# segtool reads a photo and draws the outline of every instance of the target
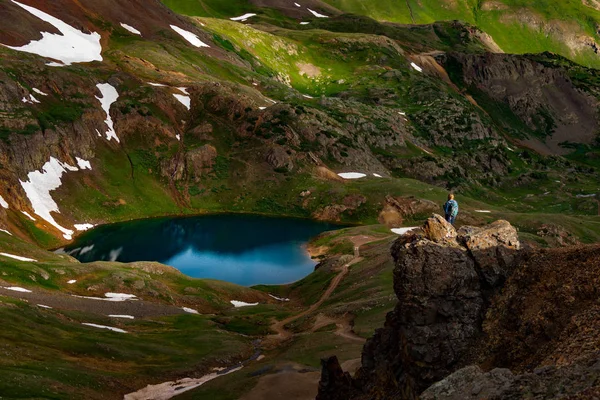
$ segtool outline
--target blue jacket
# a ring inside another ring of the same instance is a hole
[[[459,211],[459,207],[457,202],[454,200],[449,200],[444,204],[443,208],[446,215],[450,215],[454,217],[456,217]]]

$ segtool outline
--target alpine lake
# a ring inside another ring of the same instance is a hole
[[[105,261],[116,261],[126,263],[138,261],[154,261],[174,267],[190,277],[221,280],[245,286],[292,283],[312,273],[317,262],[311,259],[306,247],[309,240],[323,232],[340,228],[344,226],[310,220],[239,214],[218,214],[187,217],[171,217],[139,220],[100,226],[84,233],[68,246],[58,251],[67,253],[82,262]]]

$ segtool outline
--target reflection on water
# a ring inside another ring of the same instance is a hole
[[[142,261],[157,261],[177,268],[189,276],[223,280],[247,286],[258,284],[279,284],[293,282],[311,273],[316,263],[309,258],[304,246],[310,238],[328,230],[339,228],[339,226],[314,221],[282,218],[275,218],[247,215],[211,215],[209,216],[166,218],[134,221],[125,223],[103,226],[85,233],[64,251],[83,262],[104,260],[125,262]]]

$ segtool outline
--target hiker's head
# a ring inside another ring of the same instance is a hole
[[[448,200],[453,200],[455,196],[453,195],[455,194],[450,193],[448,196]]]

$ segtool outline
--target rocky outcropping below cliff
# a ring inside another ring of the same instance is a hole
[[[394,287],[399,302],[387,317],[386,322],[364,346],[361,366],[354,378],[342,371],[335,357],[324,361],[318,400],[357,399],[412,399],[420,397],[426,399],[486,399],[519,398],[531,394],[533,398],[556,398],[562,394],[582,398],[595,392],[600,373],[599,306],[595,283],[600,275],[600,246],[533,251],[521,249],[516,229],[503,220],[481,228],[463,227],[457,231],[437,215],[429,219],[422,228],[399,238],[391,248],[395,262]]]

